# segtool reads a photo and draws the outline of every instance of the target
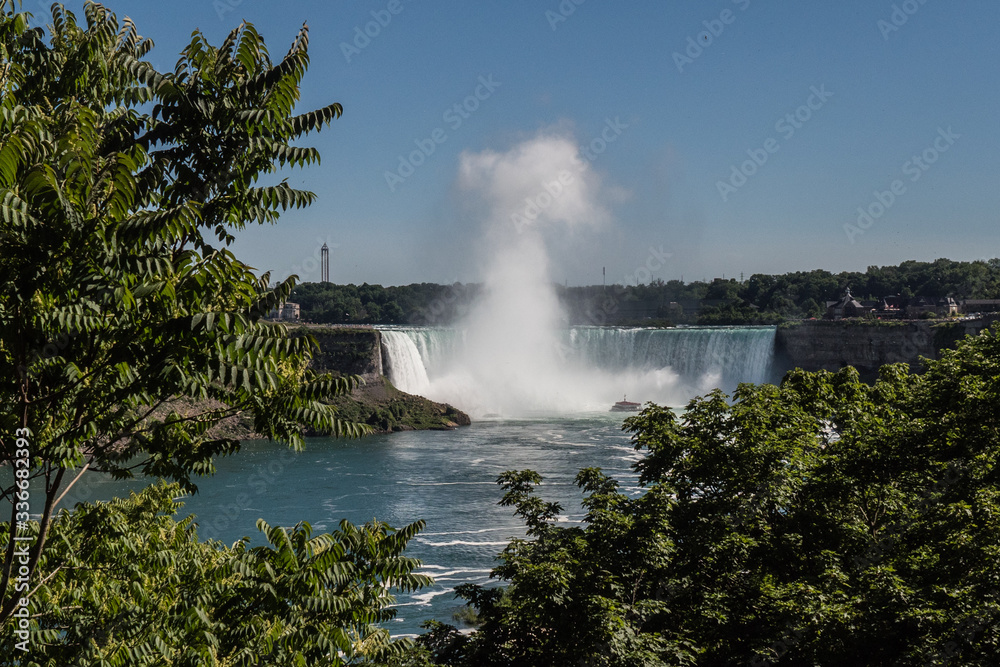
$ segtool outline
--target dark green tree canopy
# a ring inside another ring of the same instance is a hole
[[[80,664],[137,667],[160,665],[342,665],[401,656],[411,644],[407,641],[393,641],[380,625],[394,617],[392,590],[416,590],[430,581],[412,572],[420,562],[402,555],[407,542],[424,526],[420,521],[398,531],[376,521],[357,527],[345,521],[331,534],[313,535],[308,523],[286,529],[257,522],[268,544],[250,548],[246,537],[229,547],[215,542],[199,542],[192,516],[178,520],[177,485],[158,484],[129,497],[105,503],[81,504],[72,512],[63,509],[53,521],[50,545],[39,564],[42,584],[32,598],[35,627],[29,655],[36,665],[51,667]],[[17,655],[6,632],[0,641],[4,656]],[[8,539],[7,524],[0,527],[0,539]]]
[[[855,371],[788,374],[780,386],[742,385],[731,399],[717,391],[691,402],[683,413],[651,405],[624,424],[647,454],[637,465],[645,492],[628,496],[598,470],[582,470],[576,481],[585,492],[585,524],[567,529],[551,521],[561,509],[534,494],[541,477],[529,471],[507,473],[498,480],[507,492],[501,500],[525,520],[529,539],[515,540],[505,549],[494,575],[508,584],[505,589],[460,588],[458,593],[477,608],[482,625],[468,638],[440,626],[423,638],[425,664],[575,666],[733,665],[864,666],[996,665],[1000,658],[1000,331],[965,340],[917,376],[902,365],[886,366],[875,385],[861,384]]]
[[[144,59],[152,44],[98,3],[86,2],[83,23],[60,5],[53,5],[50,30],[32,29],[12,1],[2,0],[0,8],[0,401],[0,463],[13,464],[15,428],[29,433],[33,479],[32,512],[42,512],[42,531],[32,550],[31,570],[38,564],[55,501],[74,477],[89,469],[124,477],[135,473],[175,480],[190,491],[196,476],[213,473],[213,458],[238,450],[237,440],[207,436],[208,429],[223,417],[242,412],[252,416],[255,431],[299,447],[303,425],[338,435],[357,435],[365,429],[342,421],[324,400],[350,389],[356,380],[316,376],[306,367],[315,343],[310,337],[288,338],[283,327],[263,323],[260,318],[288,297],[295,276],[272,288],[227,249],[235,231],[250,223],[273,223],[284,209],[309,205],[315,195],[266,178],[281,169],[317,163],[318,153],[295,142],[341,115],[339,103],[296,116],[300,82],[308,64],[308,31],[304,26],[284,56],[274,62],[253,25],[241,24],[216,48],[195,32],[173,72],[159,73]],[[207,399],[222,407],[184,416],[168,408],[174,398]],[[8,541],[0,586],[2,622],[14,601],[8,592],[14,543]],[[16,487],[7,486],[0,495],[10,501]]]

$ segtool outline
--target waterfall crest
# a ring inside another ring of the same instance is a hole
[[[724,380],[732,383],[745,382],[763,383],[769,379],[773,358],[775,331],[774,327],[732,327],[657,329],[587,327],[571,329],[567,332],[570,353],[577,361],[590,364],[608,370],[670,368],[683,378],[691,380],[701,378],[707,374],[719,374]]]
[[[692,397],[718,387],[731,392],[739,382],[763,383],[772,379],[775,327],[724,327],[663,329],[580,327],[559,331],[553,357],[559,365],[534,375],[502,373],[502,365],[491,366],[501,370],[477,376],[469,369],[483,365],[469,363],[470,347],[463,329],[415,328],[382,329],[386,367],[391,381],[402,390],[454,404],[461,409],[477,414],[497,412],[511,415],[528,412],[574,412],[606,409],[626,392],[631,400],[680,406]]]

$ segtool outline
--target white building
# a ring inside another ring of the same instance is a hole
[[[273,320],[298,322],[300,319],[300,305],[292,302],[287,302],[279,308],[271,311],[267,318]]]

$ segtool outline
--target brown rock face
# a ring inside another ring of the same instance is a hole
[[[800,368],[811,371],[824,370],[835,371],[846,366],[854,366],[866,378],[874,378],[883,364],[908,363],[914,371],[921,368],[921,357],[936,359],[941,348],[952,347],[956,340],[966,335],[979,333],[989,323],[983,320],[973,320],[949,322],[922,321],[877,322],[853,320],[823,321],[818,320],[804,322],[785,328],[779,328],[776,338],[778,362],[790,368]]]
[[[380,332],[372,328],[358,327],[305,327],[292,331],[292,335],[312,334],[321,348],[313,358],[313,368],[318,371],[342,375],[360,375],[365,382],[348,397],[342,397],[334,401],[342,417],[351,421],[369,424],[380,433],[433,429],[451,429],[471,424],[470,416],[450,405],[438,403],[396,389],[384,375]]]

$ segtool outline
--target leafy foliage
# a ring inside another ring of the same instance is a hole
[[[337,285],[329,283],[304,283],[295,287],[290,298],[301,305],[304,319],[318,323],[364,324],[444,324],[456,321],[467,311],[472,301],[479,293],[479,286],[456,283],[452,285],[437,285],[427,283],[385,287],[378,285]]]
[[[32,664],[55,667],[74,664],[138,667],[145,665],[345,665],[402,655],[412,644],[407,640],[390,641],[388,631],[376,625],[394,617],[392,589],[412,591],[429,583],[429,578],[412,573],[420,562],[402,556],[406,543],[424,527],[420,521],[397,532],[377,521],[357,527],[343,520],[335,533],[314,536],[306,522],[289,529],[257,523],[268,545],[250,548],[247,537],[228,548],[218,542],[199,542],[192,517],[176,520],[178,485],[158,484],[126,499],[78,506],[73,513],[63,510],[53,521],[49,548],[39,564],[40,585],[32,597]],[[12,638],[0,639],[5,655],[14,655]]]
[[[205,435],[212,425],[230,414],[250,413],[255,431],[298,448],[303,426],[338,435],[359,435],[368,428],[342,421],[325,400],[350,390],[357,379],[317,376],[305,368],[316,342],[308,337],[289,339],[283,327],[263,323],[260,318],[289,296],[295,277],[272,288],[227,249],[233,231],[253,222],[274,222],[284,210],[309,204],[314,194],[260,180],[279,169],[316,163],[316,150],[294,145],[303,135],[326,126],[343,111],[338,103],[297,116],[293,112],[308,59],[308,31],[304,26],[284,57],[273,63],[263,40],[251,24],[240,25],[216,48],[196,31],[173,72],[159,73],[144,58],[152,46],[127,18],[122,22],[97,2],[84,4],[85,25],[59,4],[53,6],[50,30],[28,29],[26,17],[5,0],[0,7],[0,243],[0,463],[13,462],[15,428],[31,430],[32,476],[43,480],[44,505],[37,496],[32,507],[42,513],[41,534],[32,551],[30,570],[40,561],[53,508],[62,488],[86,468],[125,478],[137,473],[178,481],[186,491],[195,488],[194,477],[214,472],[213,458],[237,451],[239,441]],[[154,418],[155,409],[175,397],[216,399],[226,407],[186,417],[174,413]],[[8,617],[15,599],[8,593],[14,543],[7,541],[0,587],[0,621]],[[7,486],[0,495],[9,500],[15,488]]]
[[[505,473],[499,480],[506,492],[501,503],[515,508],[527,525],[528,539],[511,541],[493,575],[510,583],[505,590],[465,586],[457,592],[477,608],[483,625],[468,639],[437,629],[422,640],[430,658],[449,665],[832,665],[994,665],[1000,655],[1000,331],[965,340],[918,376],[902,365],[886,366],[875,385],[862,384],[853,368],[834,373],[791,371],[779,386],[742,384],[732,399],[717,391],[691,402],[683,414],[652,405],[625,422],[637,447],[649,452],[636,466],[646,492],[631,498],[597,470],[582,470],[576,481],[586,493],[584,526],[564,528],[553,524],[560,507],[541,501],[533,492],[541,477],[529,471]]]

